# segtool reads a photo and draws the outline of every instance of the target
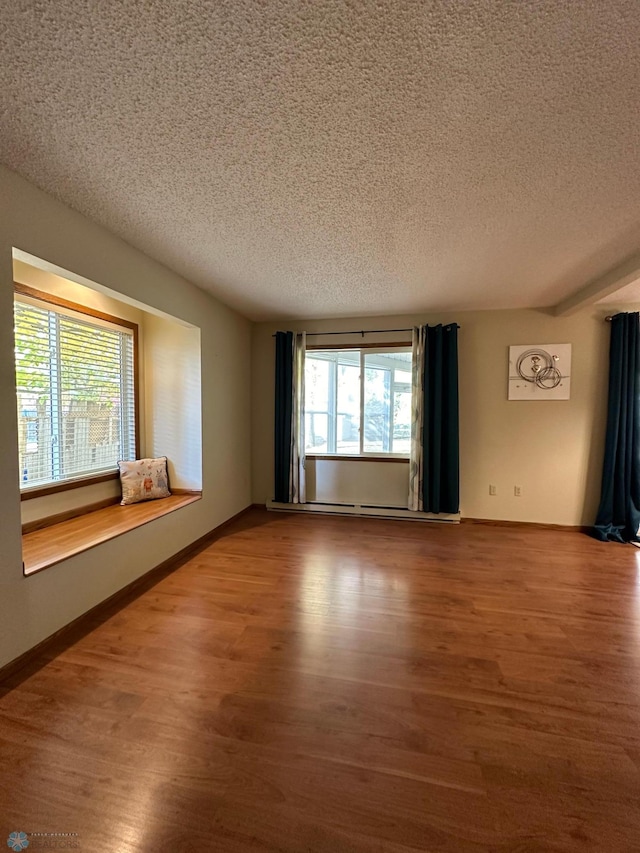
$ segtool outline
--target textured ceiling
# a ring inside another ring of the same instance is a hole
[[[554,304],[640,247],[640,120],[640,5],[637,0],[438,0],[333,0],[221,0],[17,0],[3,4],[0,75],[0,161],[254,319],[396,313],[445,309],[539,307]]]

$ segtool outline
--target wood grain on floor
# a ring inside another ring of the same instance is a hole
[[[0,696],[1,790],[0,831],[73,832],[78,851],[126,853],[160,851],[264,851],[354,853],[362,851],[599,851],[640,851],[640,552],[630,547],[603,544],[577,533],[470,525],[444,526],[380,520],[275,514],[256,509],[229,528],[222,537],[124,607],[107,609],[75,643],[4,682]]]

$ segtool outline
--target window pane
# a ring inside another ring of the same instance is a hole
[[[330,376],[333,365],[327,359],[306,353],[305,362],[305,451],[311,453],[326,453],[328,448],[329,426]]]
[[[312,356],[308,352],[305,361],[305,401],[306,411],[317,410],[327,412],[329,408],[329,375],[330,363],[325,359]]]
[[[391,452],[410,455],[411,443],[411,390],[412,376],[411,372],[412,352],[395,352],[388,357],[394,364],[394,382],[392,392],[392,441]]]
[[[338,368],[338,388],[336,444],[336,453],[353,454],[358,454],[360,450],[360,372],[359,363],[339,363]]]
[[[305,436],[306,452],[319,454],[323,454],[327,453],[328,447],[329,425],[329,418],[327,413],[321,413],[316,411],[308,412],[305,413]]]
[[[135,457],[135,407],[133,335],[131,331],[108,326],[49,308],[45,304],[15,301],[16,372],[19,425],[19,446],[21,487],[39,485],[115,469],[118,460]]]
[[[390,415],[391,387],[391,371],[387,369],[368,366],[372,361],[376,361],[376,357],[365,354],[364,411],[364,434],[363,451],[368,452],[390,452],[390,435],[391,419]]]
[[[51,426],[50,357],[48,311],[29,305],[15,304],[15,344],[20,478],[22,486],[52,481]]]
[[[102,469],[112,468],[119,458],[123,458],[121,428],[121,393],[120,336],[117,332],[82,324],[65,317],[60,317],[60,344],[61,366],[60,372],[62,437],[61,467],[63,476],[72,477]]]
[[[411,384],[411,363],[412,355],[410,351],[348,349],[344,350],[314,350],[306,353],[305,440],[307,453],[314,454],[359,454],[362,433],[362,450],[367,453],[391,453],[410,454]],[[361,358],[364,358],[364,378],[361,378]]]
[[[393,426],[393,433],[392,452],[410,454],[411,436],[411,392],[402,391],[394,393]]]

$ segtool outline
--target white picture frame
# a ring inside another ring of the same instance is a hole
[[[532,345],[509,346],[508,400],[569,400],[571,388],[571,344],[532,344]]]

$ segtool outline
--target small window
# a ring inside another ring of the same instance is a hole
[[[409,347],[380,349],[307,350],[305,362],[305,451],[311,455],[385,455],[408,456],[410,452],[411,430],[411,386],[412,354]]]
[[[15,356],[19,441],[20,485],[23,490],[90,478],[115,471],[118,460],[136,457],[135,325],[79,306],[72,306],[46,294],[38,294],[37,298],[16,287],[14,307],[15,319]]]

